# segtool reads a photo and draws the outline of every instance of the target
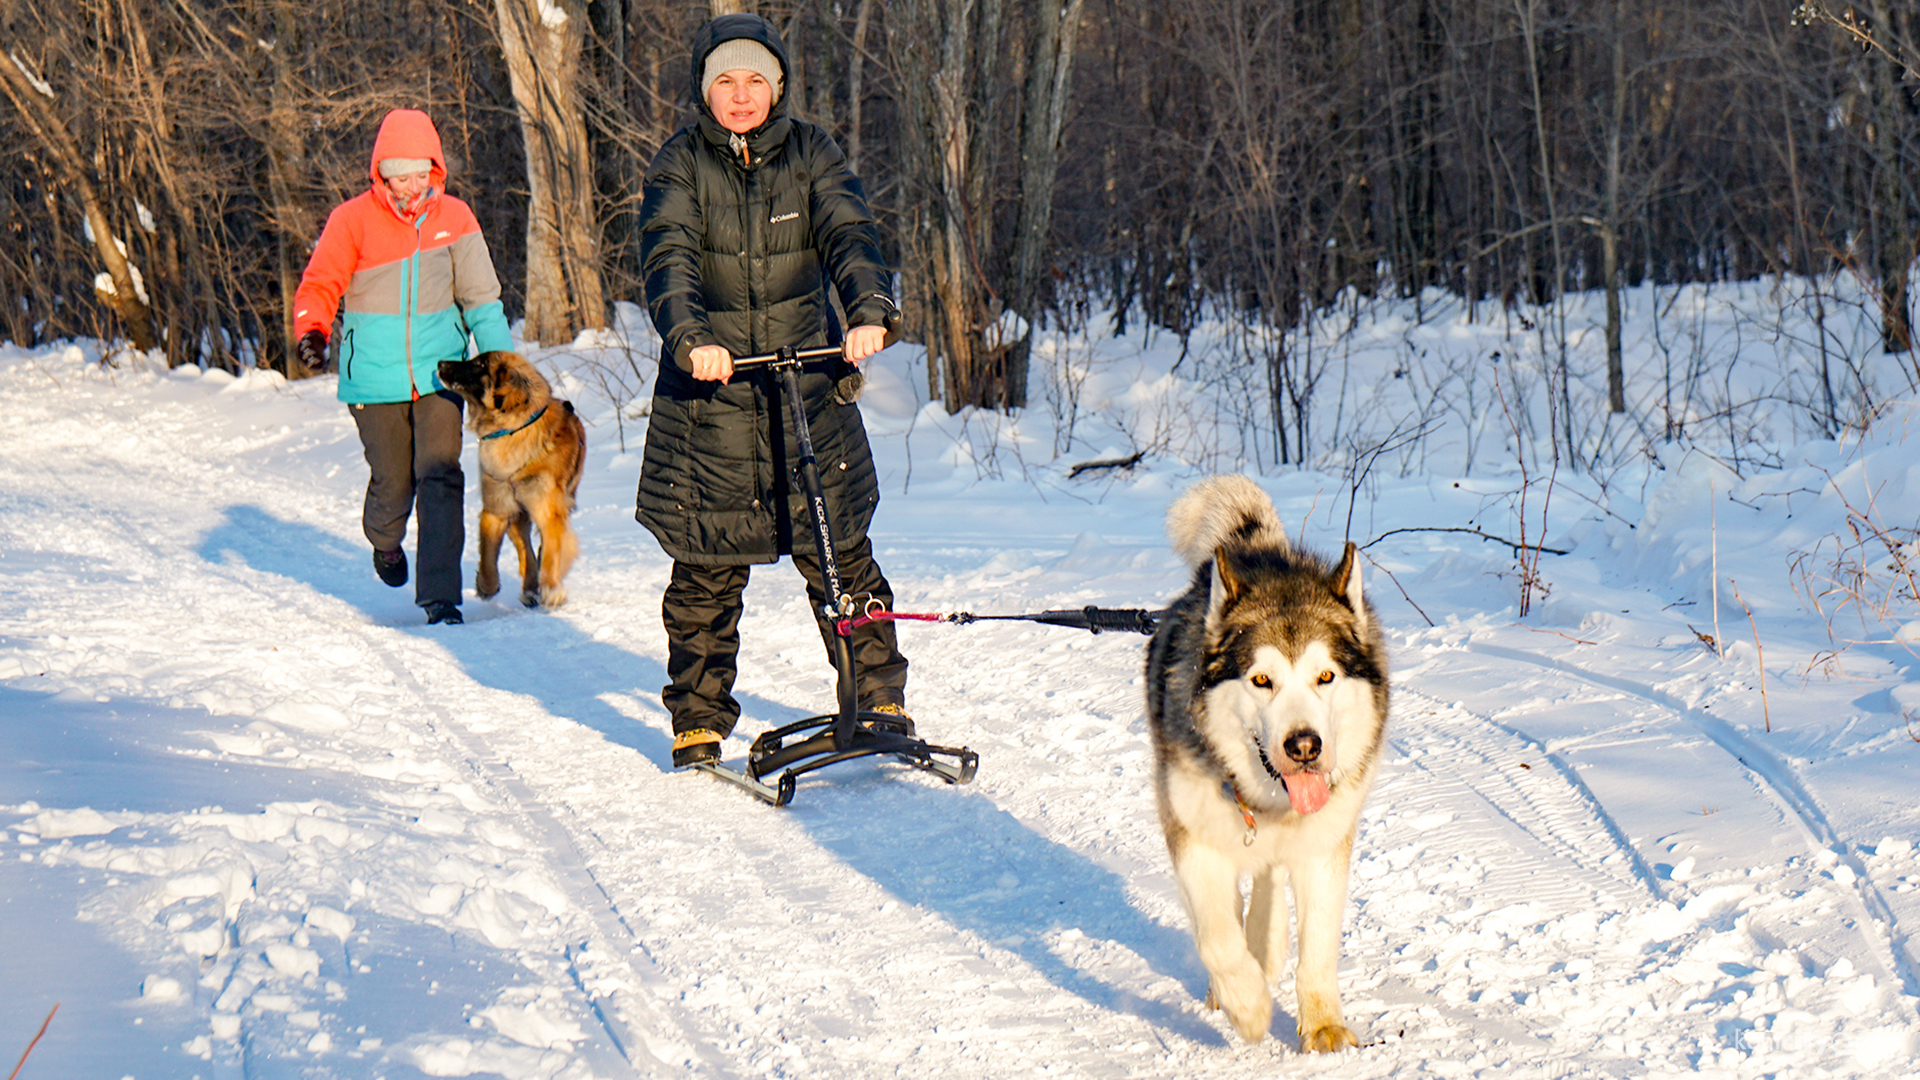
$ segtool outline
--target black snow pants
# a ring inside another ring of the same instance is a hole
[[[667,673],[670,681],[661,692],[676,734],[702,728],[730,735],[742,711],[731,691],[736,678],[743,596],[752,568],[747,565],[710,566],[676,561],[663,600],[663,621],[668,637]],[[860,707],[866,710],[888,705],[903,706],[908,662],[898,649],[894,623],[882,620],[854,629],[851,638]],[[847,550],[836,549],[843,591],[857,597],[873,597],[890,611],[893,598],[890,586],[872,556],[871,541],[865,538]],[[826,598],[818,559],[809,553],[791,556],[806,582],[807,593],[831,664],[835,634],[830,623],[817,615]]]

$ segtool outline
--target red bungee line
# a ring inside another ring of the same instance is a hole
[[[901,621],[905,620],[934,622],[947,621],[952,617],[943,613],[911,613],[882,610],[874,610],[849,619],[838,619],[834,625],[836,633],[840,636],[849,636],[853,630],[870,623],[884,621]]]

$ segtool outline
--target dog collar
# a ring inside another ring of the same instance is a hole
[[[1227,785],[1245,825],[1246,830],[1243,837],[1243,846],[1251,846],[1255,839],[1257,831],[1257,823],[1252,811],[1237,787],[1231,780]]]
[[[503,429],[479,436],[480,441],[490,440],[519,432],[539,421],[550,406],[550,402],[531,417],[525,424],[513,429]]]

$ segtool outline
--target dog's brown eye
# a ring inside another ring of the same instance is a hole
[[[1264,674],[1256,674],[1251,676],[1250,680],[1254,686],[1264,689],[1272,687],[1272,681],[1270,677]]]
[[[1316,681],[1320,685],[1325,685],[1330,683],[1335,679],[1335,674],[1330,670],[1323,670],[1318,676]]]

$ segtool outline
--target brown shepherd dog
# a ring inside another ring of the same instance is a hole
[[[479,598],[491,598],[500,590],[497,563],[503,535],[510,535],[519,558],[522,603],[527,606],[561,607],[568,599],[563,581],[577,553],[578,542],[569,520],[585,460],[585,428],[569,402],[553,398],[549,384],[528,359],[510,351],[490,351],[469,360],[440,362],[437,370],[442,383],[462,396],[473,410],[469,425],[478,437],[482,506],[479,517],[479,562],[474,589]],[[537,562],[532,547],[532,528],[541,532]]]

